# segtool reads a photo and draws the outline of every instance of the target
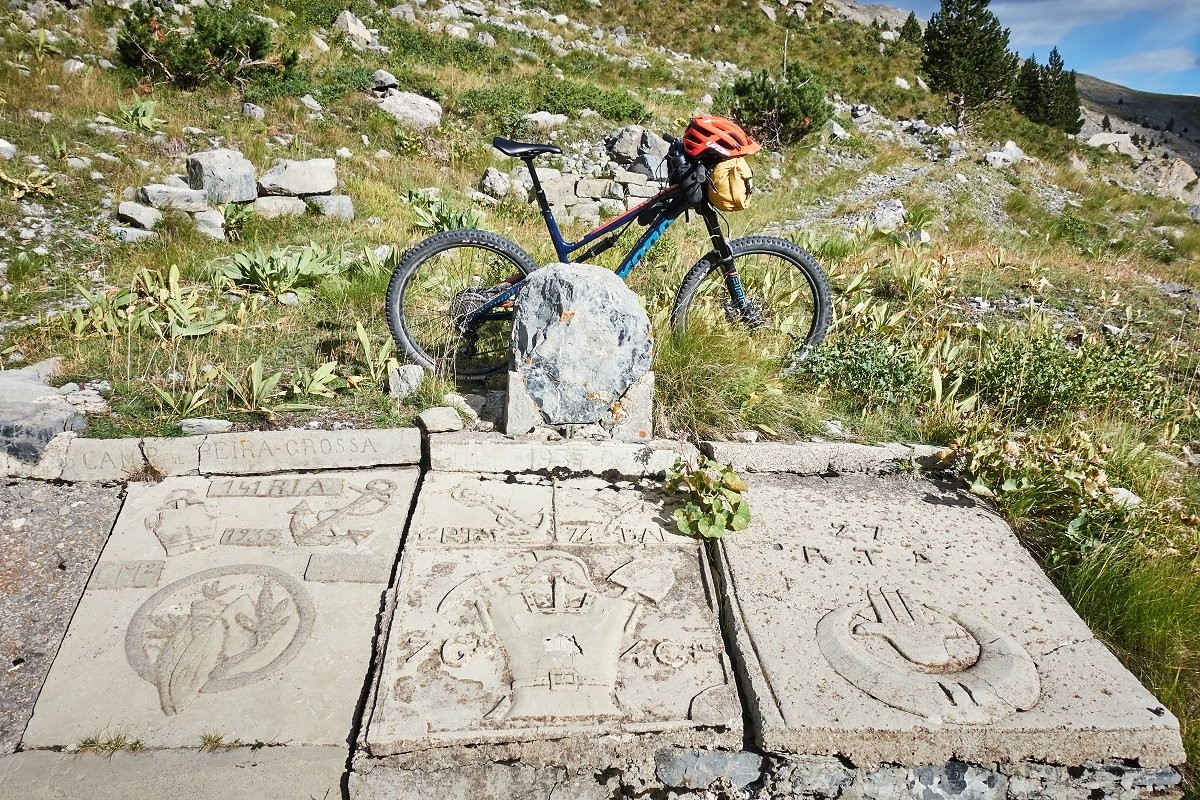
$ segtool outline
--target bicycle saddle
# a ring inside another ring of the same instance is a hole
[[[557,146],[546,144],[527,143],[514,141],[501,137],[495,137],[492,143],[493,147],[507,156],[521,158],[527,158],[544,153],[561,154],[562,150]]]

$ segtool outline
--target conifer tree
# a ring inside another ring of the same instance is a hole
[[[1039,121],[1069,133],[1078,133],[1082,126],[1079,110],[1080,101],[1076,85],[1076,75],[1075,71],[1065,72],[1063,60],[1056,47],[1051,52],[1042,74],[1042,83],[1045,94],[1044,104],[1045,117]]]
[[[1108,132],[1112,130],[1110,115],[1104,114],[1101,125],[1103,131]]]
[[[1032,55],[1023,62],[1017,77],[1013,95],[1013,104],[1020,113],[1033,122],[1045,123],[1047,114],[1047,88],[1043,82],[1043,70],[1038,64],[1035,56]]]
[[[933,14],[924,33],[922,70],[929,78],[929,86],[934,91],[948,94],[956,116],[956,125],[961,128],[966,119],[967,112],[991,101],[1007,97],[1011,91],[1018,57],[1008,51],[1010,33],[988,9],[989,0],[941,0],[940,10]]]
[[[914,12],[910,12],[899,32],[899,37],[901,41],[907,42],[915,44],[920,44],[924,35],[919,21]]]

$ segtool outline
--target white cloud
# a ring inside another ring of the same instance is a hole
[[[1096,67],[1097,71],[1103,73],[1128,74],[1159,74],[1183,72],[1200,67],[1200,57],[1192,50],[1180,47],[1144,51],[1119,58],[1102,61]]]
[[[1012,29],[1011,43],[1013,47],[1024,52],[1036,47],[1058,44],[1068,34],[1077,28],[1110,22],[1128,16],[1137,15],[1141,24],[1134,24],[1135,29],[1153,26],[1162,19],[1170,22],[1174,33],[1186,35],[1185,31],[1195,31],[1200,19],[1200,4],[1192,0],[1140,0],[1135,5],[1126,0],[1090,0],[1083,2],[1076,0],[1003,0],[992,5],[991,9],[1006,27]]]

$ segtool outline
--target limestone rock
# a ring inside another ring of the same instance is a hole
[[[894,79],[894,84],[899,88],[903,90],[910,90],[911,86],[910,82],[904,78],[900,76],[896,76]]]
[[[65,61],[62,66],[64,74],[73,75],[83,72],[86,68],[86,64],[78,59],[72,58]]]
[[[265,118],[265,110],[261,107],[255,104],[246,102],[248,103],[243,103],[242,110],[242,116],[249,119],[262,120]]]
[[[519,295],[513,325],[513,344],[515,367],[529,394],[551,424],[583,424],[600,421],[622,395],[650,368],[652,339],[650,322],[636,295],[613,272],[597,266],[578,264],[554,264],[531,273]]]
[[[826,121],[825,128],[829,134],[830,138],[841,141],[849,138],[849,135],[842,126],[832,119]]]
[[[493,198],[502,198],[509,194],[512,187],[511,178],[493,167],[488,167],[481,179],[479,186],[481,192]]]
[[[336,160],[329,158],[302,161],[286,160],[264,173],[259,180],[259,189],[261,194],[295,197],[330,193],[337,187]]]
[[[1193,221],[1200,222],[1200,204],[1189,206],[1188,210],[1188,214]]]
[[[1139,158],[1142,152],[1132,143],[1130,134],[1123,134],[1102,132],[1093,135],[1085,143],[1092,147],[1106,149],[1124,154],[1134,158]]]
[[[307,209],[306,203],[299,198],[282,196],[267,196],[258,198],[252,205],[255,214],[261,217],[270,219],[284,216],[303,215]]]
[[[993,151],[984,155],[984,161],[990,167],[998,169],[1008,167],[1014,163],[1012,158],[1009,154],[999,151]]]
[[[425,371],[421,366],[413,364],[404,364],[390,371],[388,378],[389,394],[391,398],[398,401],[406,399],[416,392],[424,378]]]
[[[29,463],[36,462],[52,439],[62,432],[80,430],[85,426],[84,416],[69,401],[47,382],[58,370],[58,359],[50,359],[23,368],[0,371],[0,454]]]
[[[392,90],[379,104],[379,108],[400,122],[420,132],[440,126],[443,113],[442,107],[435,101],[417,94]]]
[[[463,430],[463,422],[459,413],[456,409],[446,406],[440,406],[427,409],[417,416],[416,423],[427,433],[438,433]]]
[[[197,212],[208,208],[207,196],[204,191],[176,187],[163,184],[151,184],[141,188],[138,195],[142,202],[157,209],[164,209],[168,208],[188,212]]]
[[[1157,188],[1160,195],[1181,201],[1188,199],[1188,186],[1198,179],[1194,169],[1186,162],[1176,157],[1164,171],[1158,182]]]
[[[390,88],[396,88],[398,85],[398,80],[393,74],[383,69],[379,69],[372,75],[373,87],[376,91],[385,91]]]
[[[346,220],[353,220],[355,214],[352,199],[346,195],[315,195],[307,198],[308,203],[315,206],[323,216]]]
[[[529,124],[532,129],[536,131],[546,131],[553,130],[566,124],[569,118],[564,114],[555,114],[545,111],[538,111],[528,114],[526,114],[524,118]]]
[[[352,42],[364,45],[375,45],[375,37],[362,21],[349,10],[343,10],[336,18],[333,25],[334,30],[344,33]]]
[[[119,204],[117,216],[120,221],[127,223],[148,231],[153,229],[163,219],[163,214],[154,208],[130,201],[124,201]]]
[[[18,152],[18,148],[7,140],[0,139],[0,159],[9,160],[15,158]]]
[[[630,171],[652,178],[656,177],[669,148],[668,144],[656,133],[639,125],[629,125],[609,135],[605,140],[606,148],[611,159],[618,164],[625,166]]]
[[[109,231],[120,243],[131,244],[150,239],[156,238],[159,234],[143,229],[115,225],[109,227]]]
[[[189,418],[181,420],[181,429],[185,435],[204,435],[230,432],[232,428],[232,421],[210,418]]]
[[[215,208],[194,214],[193,219],[198,233],[219,240],[225,240],[225,219],[223,213]]]
[[[870,214],[870,222],[876,229],[887,231],[895,230],[903,226],[906,219],[906,212],[902,201],[898,199],[892,199],[879,204]]]
[[[228,149],[218,149],[191,154],[187,160],[188,183],[192,189],[201,189],[206,192],[209,202],[216,204],[253,201],[257,196],[256,171],[252,163],[239,152]]]

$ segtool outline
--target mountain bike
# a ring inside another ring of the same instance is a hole
[[[555,145],[520,142],[496,137],[492,146],[507,156],[521,159],[527,167],[538,206],[560,263],[586,262],[613,248],[629,226],[635,223],[646,229],[622,260],[615,273],[625,280],[669,227],[686,212],[693,210],[705,225],[713,248],[687,271],[674,299],[669,322],[676,333],[702,327],[741,334],[756,357],[777,359],[783,369],[801,359],[822,340],[828,325],[831,302],[827,276],[814,258],[790,240],[756,235],[729,241],[722,228],[720,215],[705,193],[706,163],[685,154],[682,140],[664,134],[669,146],[667,160],[669,180],[665,189],[571,243],[562,235],[533,163],[538,156],[563,152]],[[389,326],[397,343],[411,361],[432,370],[462,378],[482,378],[508,368],[512,316],[525,277],[539,266],[518,244],[488,231],[470,229],[441,232],[414,245],[397,264],[387,290],[386,308]]]

